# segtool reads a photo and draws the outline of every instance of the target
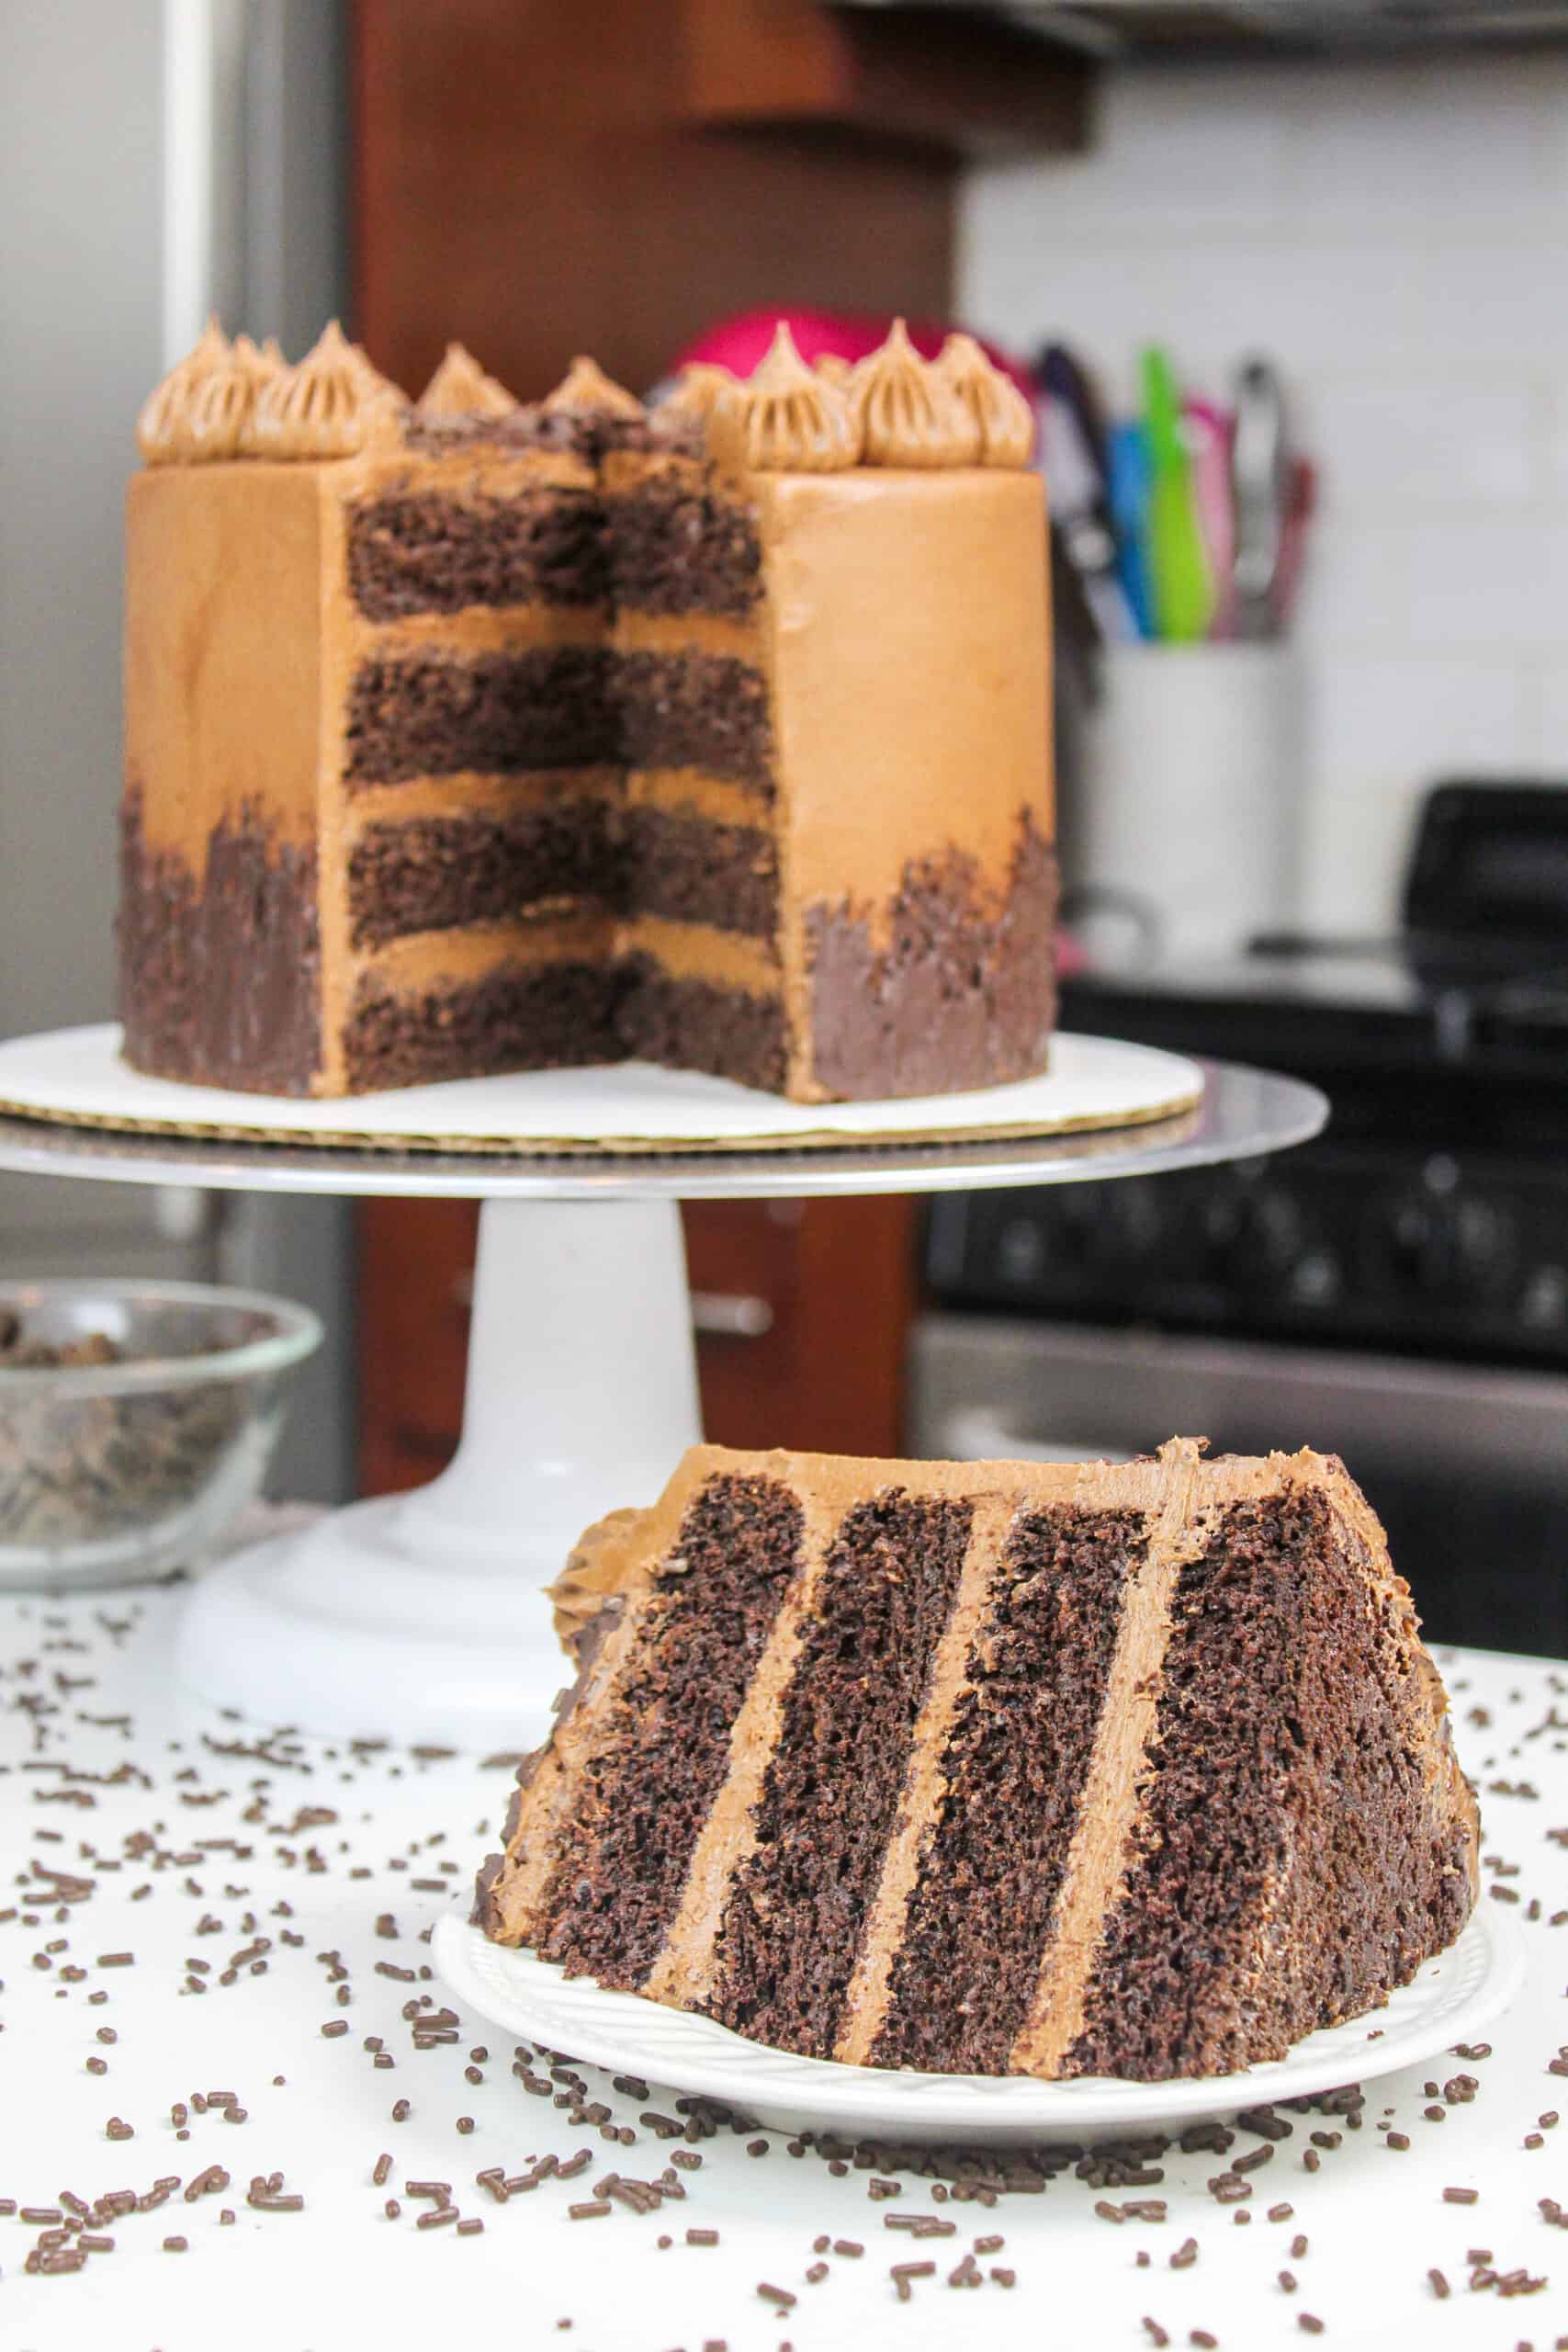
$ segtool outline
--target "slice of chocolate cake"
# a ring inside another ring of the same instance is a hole
[[[1305,2033],[1377,2005],[1461,1931],[1477,1892],[1477,1812],[1451,1752],[1443,1692],[1377,1521],[1340,1463],[1311,1453],[1203,1461],[1199,1443],[1173,1440],[1157,1459],[1122,1466],[916,1464],[695,1448],[658,1503],[591,1530],[556,1588],[557,1617],[580,1668],[548,1743],[522,1770],[501,1854],[481,1871],[476,1916],[490,1936],[784,2049],[874,2066],[1054,2078],[1097,2074],[1146,2080],[1222,2074],[1281,2055]]]

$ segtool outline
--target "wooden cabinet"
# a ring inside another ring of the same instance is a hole
[[[1015,150],[1077,150],[1087,144],[1093,69],[1089,61],[1052,48],[1006,18],[958,10],[940,15],[918,5],[834,8],[808,0],[681,0],[685,105],[694,119],[720,124],[840,130],[871,143],[916,143],[959,159]]]
[[[675,353],[716,320],[768,303],[942,315],[950,296],[954,161],[935,149],[830,135],[807,122],[760,130],[722,128],[703,118],[690,92],[687,12],[676,0],[358,0],[354,49],[355,123],[353,242],[355,332],[376,363],[401,385],[421,387],[454,336],[519,395],[536,397],[559,379],[574,352],[590,351],[615,379],[644,389],[666,372]]]
[[[680,348],[719,318],[766,304],[943,317],[951,300],[954,187],[964,156],[981,145],[1074,148],[1086,139],[1090,69],[993,18],[900,7],[836,11],[807,0],[356,0],[351,17],[355,123],[352,236],[355,330],[378,368],[417,389],[456,335],[513,390],[533,397],[557,380],[575,351],[591,351],[614,376],[640,388],[659,379]]]
[[[356,1211],[358,1408],[357,1482],[361,1494],[392,1492],[424,1484],[450,1461],[460,1430],[479,1209],[469,1202],[386,1200],[360,1203]]]
[[[903,1447],[903,1357],[915,1295],[915,1204],[907,1198],[692,1204],[684,1211],[705,1423],[713,1440],[750,1448],[780,1444],[853,1453],[894,1453]]]
[[[903,1444],[903,1356],[915,1298],[916,1202],[905,1198],[688,1204],[683,1207],[705,1430],[712,1440],[747,1448],[781,1444],[854,1453],[894,1454]],[[424,1483],[449,1461],[459,1433],[478,1211],[470,1203],[378,1200],[359,1206],[360,1490],[370,1494]]]

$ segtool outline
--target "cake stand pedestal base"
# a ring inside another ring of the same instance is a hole
[[[334,1511],[304,1532],[249,1548],[217,1568],[196,1589],[183,1622],[178,1657],[181,1678],[206,1699],[255,1721],[347,1737],[393,1733],[405,1743],[513,1749],[543,1738],[552,1697],[571,1679],[543,1593],[585,1527],[615,1508],[656,1499],[681,1453],[701,1435],[680,1211],[675,1200],[565,1201],[491,1199],[481,1212],[462,1442],[449,1468],[423,1489]]]

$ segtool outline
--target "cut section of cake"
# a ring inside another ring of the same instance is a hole
[[[1040,481],[1027,468],[1032,425],[1024,402],[962,337],[946,366],[920,362],[900,326],[841,389],[805,366],[784,330],[753,378],[727,384],[706,370],[677,413],[689,429],[684,444],[629,447],[606,458],[604,480],[632,827],[625,1038],[634,1052],[781,1089],[797,1100],[922,1094],[1022,1078],[1045,1067],[1052,1015],[1055,873],[1048,757],[1049,677]],[[965,395],[983,374],[987,398],[982,420]]]
[[[254,1091],[333,1095],[433,1079],[615,1057],[613,937],[619,899],[619,739],[606,693],[607,580],[593,451],[573,418],[523,409],[456,349],[413,410],[332,328],[298,368],[272,368],[226,450],[215,452],[200,430],[204,405],[236,372],[224,348],[194,356],[181,395],[150,403],[128,508],[127,762],[120,917],[121,1008],[129,1059],[159,1074]]]
[[[1477,1808],[1452,1754],[1443,1691],[1377,1521],[1339,1462],[1309,1453],[1206,1461],[1197,1442],[1173,1441],[1156,1459],[1127,1464],[911,1464],[695,1448],[651,1510],[620,1512],[588,1533],[555,1589],[558,1620],[579,1668],[549,1740],[521,1770],[502,1853],[480,1871],[476,1917],[491,1938],[788,2051],[874,2066],[948,2073],[1156,2079],[1223,2074],[1284,2054],[1305,2033],[1377,2005],[1461,1932],[1477,1893]]]
[[[928,366],[898,333],[841,386],[807,369],[787,341],[743,384],[704,370],[653,414],[584,358],[538,407],[524,407],[457,345],[412,407],[333,327],[298,367],[211,331],[143,411],[129,508],[120,997],[127,1057],[152,1074],[265,1092],[333,1096],[439,1079],[639,1057],[811,1100],[951,1092],[1043,1070],[1053,1019],[1055,908],[1044,508],[1025,403],[963,337]]]

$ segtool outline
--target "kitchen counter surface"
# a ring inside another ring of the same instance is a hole
[[[1526,1987],[1486,2046],[1368,2085],[1362,2114],[1279,2111],[1280,2138],[1243,2127],[1231,2148],[1156,2155],[1157,2183],[1057,2177],[1043,2193],[959,2196],[906,2170],[885,2196],[886,2165],[831,2172],[821,2154],[754,2132],[663,2141],[640,2117],[674,2113],[674,2091],[618,2087],[593,2069],[530,2095],[507,2040],[468,2016],[413,2040],[411,2004],[445,2007],[424,1941],[436,1917],[463,1897],[507,1801],[510,1764],[260,1734],[181,1696],[168,1665],[177,1589],[0,1602],[0,1795],[6,1868],[0,1900],[0,2197],[34,2214],[0,2216],[0,2341],[28,2352],[351,2352],[472,2342],[592,2352],[746,2352],[972,2345],[1042,2352],[1217,2345],[1234,2352],[1288,2346],[1568,2346],[1568,1668],[1478,1652],[1441,1652],[1462,1758],[1483,1791],[1485,1899],[1515,1902],[1529,1957]],[[611,2196],[608,2215],[570,2218],[606,2175],[654,2181],[670,2167],[684,2195],[648,2211]],[[474,2176],[584,2153],[581,2174],[496,2202]],[[164,2182],[166,2199],[57,2236],[81,2204]],[[422,2229],[420,2182],[447,2182],[464,2221]],[[1222,2203],[1208,2185],[1250,2152],[1244,2202]],[[918,2241],[887,2223],[921,2213],[956,2227]],[[891,2265],[935,2257],[900,2301]],[[1475,2189],[1473,2204],[1445,2202],[1445,2186]],[[1157,2199],[1164,2218],[1120,2214]]]

